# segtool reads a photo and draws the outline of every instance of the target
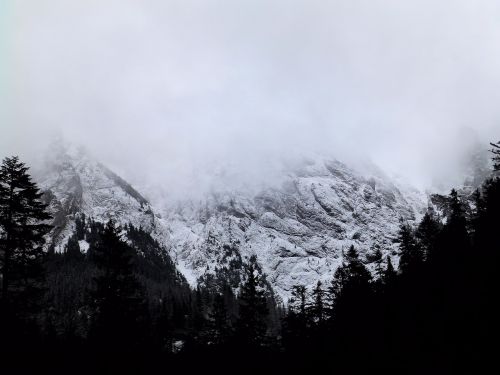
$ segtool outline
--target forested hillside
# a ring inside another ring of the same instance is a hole
[[[398,234],[398,261],[395,266],[384,249],[375,249],[368,262],[376,267],[368,268],[355,246],[349,248],[337,270],[313,288],[295,285],[290,301],[282,302],[275,294],[256,258],[231,258],[242,274],[221,273],[200,278],[197,288],[188,284],[163,246],[143,229],[110,221],[104,224],[82,215],[77,215],[74,229],[64,250],[58,253],[44,244],[50,229],[50,215],[38,187],[31,179],[28,168],[16,157],[4,159],[0,172],[0,325],[3,365],[10,371],[28,369],[35,357],[37,366],[76,372],[119,369],[141,373],[159,368],[165,371],[179,366],[187,371],[197,369],[239,372],[240,368],[273,371],[323,369],[335,372],[370,370],[427,373],[432,370],[451,371],[485,368],[494,362],[497,347],[494,343],[499,334],[497,297],[499,293],[498,271],[500,248],[500,144],[492,144],[494,167],[490,178],[470,196],[461,195],[455,190],[440,200],[442,205],[438,211],[432,205],[417,226],[402,220]],[[226,248],[227,256],[233,256],[231,248]]]

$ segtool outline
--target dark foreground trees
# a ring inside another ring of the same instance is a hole
[[[32,327],[38,310],[43,284],[43,252],[44,236],[51,228],[45,223],[51,217],[46,211],[46,207],[41,201],[41,193],[27,172],[28,168],[15,157],[3,159],[0,171],[0,281],[1,285],[0,306],[0,329],[4,338],[8,337],[11,345],[23,345],[25,330]]]
[[[500,289],[498,266],[500,259],[500,178],[492,178],[471,197],[453,190],[439,210],[430,209],[415,228],[403,222],[398,237],[399,256],[377,249],[373,257],[366,257],[353,246],[345,252],[340,266],[333,275],[322,275],[323,281],[310,288],[295,286],[284,317],[255,257],[240,260],[244,274],[237,286],[229,280],[201,281],[195,290],[189,286],[163,248],[141,228],[98,223],[81,215],[75,218],[76,227],[64,253],[44,253],[41,248],[48,218],[36,187],[30,180],[25,167],[15,158],[5,160],[0,177],[0,247],[2,279],[2,339],[11,351],[21,351],[23,342],[12,338],[17,335],[37,353],[65,353],[65,357],[88,363],[94,358],[105,359],[108,372],[132,370],[139,372],[153,372],[156,368],[167,369],[235,371],[252,368],[272,371],[334,371],[350,373],[370,370],[401,373],[454,373],[465,370],[477,374],[488,365],[495,364],[500,312],[497,301]],[[89,250],[81,252],[81,244]]]
[[[237,342],[248,350],[256,350],[265,344],[266,335],[267,331],[266,318],[269,312],[267,305],[266,292],[265,286],[262,282],[261,278],[255,257],[252,257],[245,270],[246,280],[242,286],[239,298],[240,302],[239,317],[236,324],[237,330]]]
[[[380,370],[402,373],[432,373],[439,371],[444,373],[481,372],[496,366],[497,340],[500,333],[498,298],[500,287],[498,267],[500,259],[500,178],[494,177],[486,182],[473,196],[461,195],[454,189],[446,199],[441,218],[432,208],[427,212],[418,226],[414,229],[405,223],[401,225],[398,239],[400,251],[398,271],[394,270],[391,258],[386,258],[386,269],[373,281],[355,251],[351,248],[334,275],[332,285],[327,291],[329,298],[318,300],[318,286],[305,294],[312,307],[302,316],[297,303],[304,293],[296,293],[284,323],[283,342],[287,353],[300,353],[308,362],[322,366],[333,363],[331,369],[355,371]],[[326,336],[316,334],[317,308],[329,311],[324,326],[328,327]]]
[[[101,239],[89,255],[92,259],[97,268],[97,275],[94,279],[94,287],[90,294],[90,306],[93,312],[90,325],[89,340],[96,350],[102,351],[131,352],[140,350],[141,338],[149,328],[146,323],[147,314],[144,288],[139,283],[133,271],[132,258],[134,254],[133,249],[120,238],[120,232],[111,220],[105,227],[101,235]]]

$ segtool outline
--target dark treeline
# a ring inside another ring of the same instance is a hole
[[[319,283],[312,289],[296,285],[286,307],[278,303],[255,258],[231,260],[233,270],[220,269],[209,279],[201,279],[196,290],[190,287],[162,246],[143,230],[132,226],[119,227],[112,222],[101,224],[80,214],[64,252],[44,251],[44,237],[51,229],[41,193],[28,175],[28,169],[16,158],[6,158],[0,170],[0,246],[1,288],[0,312],[1,352],[17,370],[24,365],[17,358],[42,358],[45,365],[65,367],[74,371],[105,368],[111,372],[121,369],[143,372],[157,368],[171,369],[178,366],[188,369],[234,370],[242,367],[276,371],[327,369],[334,371],[378,370],[407,372],[478,370],[492,363],[498,348],[494,343],[499,336],[498,277],[500,242],[500,177],[491,178],[471,196],[460,195],[454,190],[444,199],[438,214],[430,208],[416,228],[402,222],[398,238],[400,252],[397,264],[377,250],[364,259],[353,246],[344,255],[343,263],[325,284]],[[500,147],[493,145],[495,171],[500,170]],[[222,249],[228,257],[236,254],[231,247]],[[372,263],[375,273],[367,269],[367,263]]]

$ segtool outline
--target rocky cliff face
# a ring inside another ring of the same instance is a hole
[[[300,167],[288,170],[281,186],[263,189],[257,193],[241,191],[217,191],[198,201],[182,201],[161,210],[162,218],[146,199],[121,178],[80,150],[60,147],[52,152],[54,156],[48,161],[39,181],[55,218],[51,240],[56,251],[62,251],[69,237],[74,232],[76,215],[82,214],[96,221],[105,222],[112,219],[121,224],[131,224],[146,230],[162,243],[187,279],[194,284],[201,278],[218,277],[232,278],[236,285],[242,270],[242,264],[251,256],[255,254],[275,292],[286,299],[293,285],[300,284],[311,286],[319,280],[329,280],[342,260],[344,251],[352,244],[359,249],[362,257],[369,264],[370,255],[378,248],[386,255],[395,255],[396,246],[394,242],[400,220],[414,221],[426,207],[426,198],[415,190],[401,187],[373,166],[365,166],[362,170],[351,168],[335,160],[317,159],[303,163]]]
[[[216,192],[204,200],[196,202],[181,202],[177,207],[164,213],[169,226],[171,252],[185,271],[194,279],[205,274],[231,274],[238,271],[240,260],[256,255],[276,293],[286,298],[293,285],[301,284],[311,286],[319,280],[330,280],[335,270],[342,261],[343,253],[351,245],[357,246],[366,262],[378,247],[386,255],[395,255],[396,246],[394,240],[401,220],[414,221],[425,209],[426,197],[414,190],[400,188],[372,165],[360,172],[334,160],[316,160],[305,163],[299,168],[290,172],[281,187],[265,189],[256,195],[243,192]]]
[[[126,182],[103,165],[93,159],[81,149],[67,148],[59,144],[51,150],[51,157],[46,161],[45,167],[37,173],[41,176],[38,182],[45,194],[44,199],[49,206],[54,218],[53,222],[54,228],[51,234],[50,242],[56,251],[63,251],[69,237],[73,234],[75,227],[75,218],[79,215],[83,214],[87,217],[99,222],[105,222],[112,220],[122,225],[131,224],[138,228],[142,228],[158,236],[163,236],[163,228],[159,223],[159,218],[155,215],[149,202]]]

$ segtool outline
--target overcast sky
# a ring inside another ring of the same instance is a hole
[[[319,151],[362,152],[386,169],[402,174],[418,186],[428,186],[434,178],[456,174],[460,151],[476,137],[481,141],[500,140],[500,2],[483,0],[395,0],[391,1],[363,0],[218,0],[1,0],[0,11],[0,156],[17,153],[31,161],[57,132],[82,144],[136,185],[182,186],[198,171],[228,162],[241,171],[242,179],[263,179],[271,175],[277,159]]]

